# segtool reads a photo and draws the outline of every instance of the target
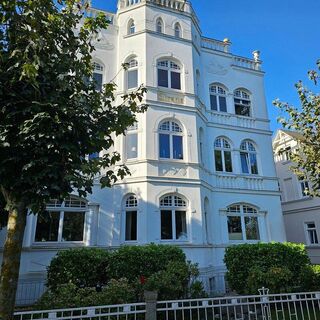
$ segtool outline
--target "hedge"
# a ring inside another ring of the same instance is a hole
[[[311,266],[310,260],[306,252],[304,245],[300,244],[286,243],[260,243],[256,244],[246,244],[231,246],[226,249],[224,260],[226,265],[227,271],[226,277],[230,288],[240,294],[257,294],[260,287],[268,287],[272,293],[286,292],[290,292],[303,289],[306,290],[311,289],[311,282],[315,286],[317,281],[314,275]]]

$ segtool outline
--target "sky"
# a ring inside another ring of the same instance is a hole
[[[228,37],[232,43],[231,52],[237,55],[252,57],[252,51],[260,49],[263,62],[262,68],[266,72],[265,79],[266,96],[271,124],[271,129],[275,130],[282,127],[277,122],[277,118],[281,113],[272,105],[272,101],[277,98],[299,107],[299,100],[294,85],[297,81],[301,80],[309,87],[315,90],[307,76],[307,71],[315,68],[316,62],[320,57],[320,0],[192,0],[192,4],[200,20],[202,32],[204,36],[221,40]],[[92,0],[93,6],[110,11],[115,12],[117,0]]]

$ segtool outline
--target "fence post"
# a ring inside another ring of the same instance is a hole
[[[157,304],[158,292],[156,291],[144,291],[144,296],[146,304],[146,316],[145,320],[157,320]]]

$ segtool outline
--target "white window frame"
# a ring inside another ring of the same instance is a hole
[[[306,242],[308,246],[319,246],[319,239],[315,222],[313,221],[307,221],[309,222],[304,222],[304,228],[305,232]],[[314,233],[316,241],[315,243],[312,243],[310,235],[311,232]],[[310,228],[308,225],[310,224],[314,224],[314,227]]]
[[[227,233],[228,241],[231,243],[256,243],[261,241],[261,224],[259,215],[258,210],[257,208],[251,205],[247,204],[236,204],[229,206],[226,211],[227,221],[226,220]],[[229,236],[228,223],[228,217],[240,217],[241,225],[242,236],[243,240],[230,240]],[[259,239],[248,239],[247,240],[245,218],[248,217],[255,217],[257,220],[258,231]],[[229,211],[229,210],[234,207],[239,207],[239,211]],[[254,212],[246,212],[246,207]]]
[[[163,120],[159,125],[158,129],[159,153],[159,159],[162,160],[183,161],[184,161],[185,157],[185,156],[184,135],[182,126],[177,122],[173,120]],[[165,158],[161,157],[160,146],[161,146],[160,135],[161,134],[169,135],[169,150],[170,156],[169,158]],[[174,155],[173,142],[173,136],[181,136],[182,138],[182,159],[175,159],[173,155]],[[169,129],[167,130],[162,129],[161,126],[169,121]],[[179,130],[177,129],[178,131],[173,130],[173,128],[178,128],[179,126]]]
[[[258,155],[257,150],[255,145],[252,141],[248,140],[243,140],[240,146],[240,161],[241,173],[244,174],[255,175],[259,175]],[[247,154],[246,158],[247,164],[249,171],[249,173],[247,173],[243,172],[242,167],[241,156],[242,152],[243,154]],[[253,173],[252,170],[251,159],[250,155],[255,155],[256,159],[257,173]],[[245,148],[242,147],[245,146]]]
[[[33,244],[36,245],[47,244],[45,245],[56,244],[66,245],[73,244],[84,244],[86,241],[86,216],[88,212],[88,205],[86,200],[77,197],[71,196],[62,201],[56,199],[52,199],[46,206],[46,211],[51,212],[56,212],[60,214],[59,219],[58,236],[57,241],[36,241],[36,235],[38,218],[38,214],[36,215],[34,231],[33,240]],[[74,212],[78,213],[79,212],[83,213],[84,217],[83,234],[83,241],[62,241],[63,229],[64,219],[64,215],[66,212],[70,213]],[[75,201],[79,205],[71,205],[75,203]]]
[[[210,93],[210,110],[214,112],[222,112],[226,113],[228,112],[227,95],[227,91],[222,85],[218,84],[211,84],[209,89]],[[224,97],[226,101],[226,111],[222,110],[221,111],[220,99],[218,98],[223,97]],[[216,100],[217,106],[217,110],[212,109],[211,102],[211,96],[214,96]]]
[[[189,240],[189,236],[188,215],[188,204],[187,200],[183,197],[177,194],[168,194],[161,197],[159,202],[160,214],[160,236],[161,242],[188,242]],[[161,217],[162,211],[171,211],[172,230],[172,239],[161,239]],[[182,240],[181,239],[177,239],[176,230],[176,221],[175,217],[176,215],[176,211],[184,211],[185,213],[186,225],[186,238]],[[170,197],[171,199],[171,203],[160,203],[164,200]],[[177,204],[177,202],[181,202],[181,204]]]
[[[177,63],[171,60],[166,59],[162,59],[157,62],[157,86],[158,86],[161,88],[165,88],[178,91],[182,91],[182,70],[181,66]],[[168,87],[165,87],[159,86],[159,80],[158,70],[163,70],[167,71],[168,81]],[[180,75],[180,89],[172,88],[171,73],[172,72],[179,73]]]
[[[137,243],[138,241],[138,202],[137,198],[135,194],[130,194],[125,197],[123,215],[124,215],[123,224],[123,229],[122,227],[123,232],[122,241],[125,243]],[[126,240],[126,231],[127,213],[130,212],[136,212],[136,219],[137,217],[136,226],[136,240]],[[133,203],[132,201],[133,199]]]
[[[304,181],[300,181],[300,186],[301,194],[302,198],[307,198],[310,196],[304,192],[307,192],[304,190],[309,190],[310,192],[310,185],[309,181],[305,180]]]
[[[139,157],[139,129],[138,122],[135,122],[134,125],[131,126],[127,128],[126,132],[125,141],[125,146],[124,150],[125,158],[127,161],[134,161],[138,159]],[[128,141],[127,137],[131,135],[136,135],[137,138],[136,153],[137,156],[134,158],[129,158],[128,155]]]
[[[131,19],[128,24],[128,28],[127,33],[128,35],[132,35],[136,33],[136,28],[135,21],[132,19]]]
[[[158,17],[160,18],[157,18],[156,23],[156,32],[162,34],[164,33],[164,23],[162,19],[163,18]]]
[[[181,39],[182,37],[182,30],[181,26],[179,22],[177,22],[176,24],[175,22],[174,30],[174,34],[176,38]]]
[[[130,59],[127,65],[128,67],[126,71],[126,89],[128,90],[132,90],[136,89],[139,85],[139,66],[138,62],[136,58],[131,58],[133,59]],[[133,87],[129,88],[129,72],[131,72],[132,71],[137,71],[137,83],[135,87]]]
[[[237,116],[248,117],[252,117],[253,112],[252,111],[252,107],[251,96],[249,92],[247,90],[243,89],[238,89],[234,91],[234,99],[235,113]],[[245,115],[237,114],[236,111],[236,105],[239,105],[243,107],[248,107],[249,109],[249,115]],[[235,99],[240,100],[240,102],[236,102]]]
[[[217,172],[228,173],[232,173],[233,171],[233,155],[232,151],[231,144],[228,139],[227,139],[223,137],[219,137],[215,140],[214,145],[214,153],[215,171]],[[222,162],[223,170],[221,171],[217,171],[216,168],[216,160],[215,151],[220,151],[221,153]],[[225,152],[230,152],[231,158],[231,171],[227,171],[226,169],[226,165]],[[217,144],[220,139],[221,143],[219,147]]]

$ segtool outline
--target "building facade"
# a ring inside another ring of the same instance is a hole
[[[312,263],[316,264],[320,264],[320,247],[318,234],[320,234],[320,199],[309,196],[307,191],[311,186],[308,181],[300,181],[294,173],[289,169],[293,164],[290,158],[291,154],[299,145],[299,141],[302,137],[299,133],[286,130],[278,130],[273,142],[273,146],[277,173],[279,178],[279,185],[281,192],[282,207],[287,238],[289,242],[303,243],[306,245],[307,251]]]
[[[84,201],[73,196],[61,203],[54,201],[48,204],[48,215],[40,217],[29,215],[25,237],[20,276],[24,279],[43,276],[46,266],[58,250],[73,247],[86,246],[112,249],[124,245],[143,245],[149,243],[180,245],[189,260],[199,263],[202,279],[208,292],[224,292],[226,286],[224,278],[225,268],[223,261],[225,247],[233,244],[278,241],[285,241],[285,236],[278,185],[273,158],[271,137],[264,88],[264,77],[258,51],[254,52],[252,59],[236,56],[230,52],[231,42],[227,39],[220,41],[204,37],[201,32],[199,21],[189,1],[179,0],[121,0],[115,14],[107,13],[111,26],[99,33],[93,58],[97,86],[112,80],[117,83],[117,100],[125,93],[144,83],[148,90],[144,102],[150,105],[146,113],[138,115],[138,122],[128,129],[125,136],[117,137],[114,148],[121,153],[123,162],[129,167],[131,174],[111,189],[101,189],[97,182],[91,196]],[[127,63],[128,70],[121,68],[122,63]],[[93,16],[98,10],[90,10]],[[5,229],[0,236],[4,238]]]

